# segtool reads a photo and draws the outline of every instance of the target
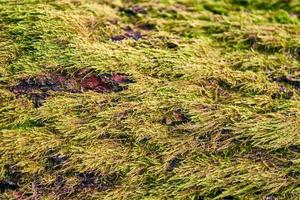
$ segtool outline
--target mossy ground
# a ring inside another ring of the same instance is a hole
[[[0,199],[202,199],[300,199],[300,193],[300,30],[300,2],[296,0],[219,0],[133,0],[129,1],[91,0],[26,0],[20,1],[0,0]],[[77,92],[47,90],[47,97],[37,108],[26,95],[16,95],[11,89],[26,79],[62,71],[70,77],[82,70],[90,70],[98,74],[123,74],[134,80],[121,91],[106,91],[84,90]]]

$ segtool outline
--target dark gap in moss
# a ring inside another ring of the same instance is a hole
[[[233,4],[238,4],[236,5],[244,6],[244,7],[249,5],[250,1],[248,0],[231,0],[230,2]]]
[[[49,155],[48,157],[47,155],[46,161],[46,165],[45,169],[48,170],[56,170],[58,169],[68,160],[69,156],[65,155]]]
[[[40,181],[39,177],[35,177],[34,183],[33,181],[32,184],[32,198],[35,199],[39,199],[43,196],[49,194],[55,194],[56,198],[60,200],[64,199],[69,196],[70,196],[74,193],[74,189],[69,187],[66,185],[67,181],[67,176],[63,174],[58,174],[53,181],[50,182],[45,184],[46,183],[41,183],[41,179]]]
[[[300,153],[300,145],[290,145],[288,148],[289,150],[296,153]]]
[[[179,47],[178,44],[177,44],[173,42],[166,42],[166,47],[170,49],[177,49]]]
[[[204,196],[200,195],[195,195],[197,196],[193,197],[193,200],[205,200]]]
[[[128,88],[123,84],[133,83],[134,81],[126,75],[118,73],[114,73],[110,74],[106,73],[102,74],[98,74],[91,70],[79,70],[72,77],[65,72],[59,73],[50,73],[34,77],[30,77],[22,79],[18,84],[9,88],[17,97],[24,95],[31,99],[35,107],[40,107],[46,99],[50,96],[50,92],[57,92],[80,93],[83,91],[92,91],[101,93],[106,92],[119,92]]]
[[[225,189],[221,188],[214,188],[213,190],[209,191],[208,195],[206,195],[210,198],[214,198],[220,195],[225,191],[227,191]]]
[[[141,144],[146,144],[147,143],[152,139],[151,136],[146,136],[142,138],[137,142]]]
[[[135,31],[131,28],[129,27],[127,27],[123,30],[125,31],[125,35],[127,38],[131,38],[135,40],[138,40],[142,38],[142,36],[141,32],[137,31]]]
[[[297,89],[300,89],[300,77],[291,75],[285,75],[287,76],[273,77],[273,81],[279,82],[281,83],[285,83],[294,87]]]
[[[300,47],[293,47],[295,48],[291,48],[289,51],[291,54],[292,55],[297,59],[299,60],[300,58]]]
[[[137,28],[148,31],[155,30],[156,28],[156,24],[148,22],[149,23],[141,23],[136,26]]]
[[[180,109],[175,110],[171,111],[173,112],[167,113],[168,116],[162,120],[162,124],[172,126],[178,125],[190,122],[192,120],[184,113],[186,112]]]
[[[112,188],[115,187],[118,182],[121,178],[121,174],[114,172],[107,174],[100,174],[94,171],[87,171],[78,174],[79,184],[75,186],[75,191],[78,190],[90,189],[100,191],[104,191]]]
[[[273,93],[271,96],[272,99],[284,99],[289,100],[293,97],[294,93],[291,91],[290,91],[286,93]]]
[[[116,42],[117,41],[121,41],[127,38],[123,35],[114,35],[116,36],[113,36],[112,35],[111,40]]]
[[[128,26],[124,28],[124,31],[125,33],[121,35],[116,35],[111,37],[111,40],[117,42],[117,41],[121,41],[125,39],[129,39],[130,38],[136,41],[141,39],[142,37],[142,36],[141,32],[137,31],[136,31],[130,27]]]
[[[226,196],[221,199],[223,200],[236,200],[238,199],[233,196],[229,195],[230,196]]]
[[[278,92],[272,94],[271,97],[273,99],[283,99],[290,100],[294,95],[293,91],[289,91],[285,86],[281,85]]]
[[[31,100],[35,108],[37,108],[43,105],[44,102],[50,95],[46,93],[32,93],[28,95],[30,100]]]
[[[0,193],[4,192],[7,190],[16,190],[20,187],[22,174],[20,171],[20,169],[17,165],[11,164],[8,164],[4,165],[5,172],[4,177],[4,179],[0,180]]]
[[[274,196],[267,196],[263,199],[266,200],[276,200],[278,199]]]
[[[68,155],[64,155],[58,152],[59,149],[57,148],[51,148],[46,151],[44,156],[45,162],[45,169],[49,171],[53,170],[57,170],[61,168],[64,163],[68,160],[70,156]]]
[[[257,44],[254,46],[252,46],[250,47],[257,51],[261,53],[269,54],[273,54],[279,52],[281,52],[279,51],[283,49],[283,47],[281,46],[276,46],[261,44]]]
[[[274,166],[282,168],[287,168],[293,165],[294,164],[290,161],[283,161],[275,155],[277,154],[273,154],[264,149],[258,148],[252,148],[252,150],[245,155],[248,159],[249,158],[255,162],[259,162],[260,163],[262,162],[267,164],[270,166]]]
[[[180,155],[178,155],[174,157],[168,162],[167,168],[166,166],[166,171],[169,172],[173,171],[174,169],[178,167],[183,160],[182,156]]]
[[[219,80],[218,83],[219,86],[225,90],[235,90],[233,91],[238,92],[239,89],[235,87],[232,87],[232,85],[224,80]]]
[[[287,178],[300,178],[300,171],[296,168],[290,167],[290,169],[288,169],[288,171],[286,175]]]
[[[79,173],[70,171],[63,174],[57,174],[54,180],[50,182],[46,183],[42,183],[38,176],[32,184],[32,193],[33,193],[32,197],[35,199],[39,199],[43,196],[50,194],[54,194],[59,199],[63,199],[75,197],[79,193],[84,191],[91,190],[101,192],[114,188],[118,185],[122,178],[122,174],[116,172],[112,172],[107,174],[103,174],[98,172],[92,171],[87,171]],[[75,185],[68,185],[67,183],[69,178],[76,178],[79,182]]]
[[[199,146],[207,145],[210,140],[211,140],[212,134],[204,133],[196,137],[196,141],[198,142]]]
[[[1,193],[7,190],[17,190],[19,188],[18,184],[12,181],[8,180],[0,180],[0,193]]]
[[[123,8],[119,8],[119,10],[121,13],[126,15],[130,17],[134,17],[138,15],[139,14],[141,14],[146,15],[148,12],[147,8],[144,7],[140,5],[136,4],[132,5],[126,8],[127,7]]]

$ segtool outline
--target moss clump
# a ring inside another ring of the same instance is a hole
[[[227,0],[214,1],[210,0],[111,1],[75,0],[63,0],[43,1],[28,0],[20,2],[10,1],[0,2],[0,199],[269,199],[297,199],[300,195],[299,179],[300,119],[300,74],[299,1]]]

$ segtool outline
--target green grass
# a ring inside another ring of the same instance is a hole
[[[232,199],[236,200],[251,199],[300,199],[300,25],[300,2],[296,0],[219,0],[137,0],[131,1],[111,0],[28,0],[18,1],[0,0],[0,199],[189,199]],[[72,77],[78,70],[91,69],[98,73],[121,73],[129,76],[136,81],[128,85],[128,89],[118,92],[101,93],[86,91],[80,93],[52,92],[40,107],[36,108],[26,96],[17,96],[9,89],[25,78],[63,71]],[[138,40],[127,38],[121,41],[113,41],[112,37],[124,34],[127,26],[142,33],[142,38]],[[18,188],[1,189],[9,180]],[[139,27],[146,24],[152,30],[143,30]]]

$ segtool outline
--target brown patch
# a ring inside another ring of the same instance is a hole
[[[127,8],[120,8],[120,12],[124,13],[125,14],[128,16],[137,16],[139,14],[145,14],[143,15],[147,14],[147,10],[146,8],[139,5],[133,5]]]
[[[175,156],[175,157],[171,159],[168,163],[167,168],[166,166],[166,171],[169,172],[173,171],[176,167],[178,167],[183,159],[182,160],[181,156]]]
[[[76,72],[74,77],[69,76],[65,73],[58,73],[46,74],[35,77],[31,77],[22,79],[18,84],[9,89],[18,97],[24,95],[28,97],[33,103],[35,107],[41,106],[46,99],[50,96],[49,92],[57,92],[55,91],[74,93],[79,93],[83,91],[88,91],[90,90],[96,92],[118,92],[127,89],[127,87],[123,85],[126,83],[133,83],[134,81],[127,76],[123,74],[116,73],[110,74],[97,74],[90,70],[80,70]]]
[[[176,111],[172,111],[172,112],[169,116],[162,120],[162,123],[168,125],[177,125],[190,122],[191,120],[184,114],[182,110],[174,110]]]
[[[78,174],[78,177],[80,181],[80,183],[75,187],[80,190],[85,189],[91,189],[100,191],[104,191],[111,188],[115,186],[120,177],[119,176],[117,173],[113,173],[104,175],[103,174],[99,174],[93,171],[89,171]]]
[[[113,73],[111,79],[115,82],[119,84],[124,83],[134,83],[134,81],[127,76],[123,74]]]
[[[21,176],[22,175],[19,169],[16,165],[12,165],[9,164],[5,165],[5,179],[1,180],[0,181],[0,193],[5,191],[8,190],[16,190],[19,188],[19,184]]]
[[[125,35],[127,38],[131,38],[135,40],[138,40],[142,38],[141,32],[137,31],[135,31],[130,27],[129,26],[124,28],[125,34]]]
[[[11,91],[17,95],[34,93],[36,91],[42,92],[53,91],[63,91],[67,90],[68,83],[67,82],[67,78],[62,75],[52,74],[46,74],[39,76],[35,77],[31,77],[23,79],[16,85],[11,88]]]
[[[13,197],[14,195],[15,200],[24,200],[28,199],[28,198],[25,193],[21,192],[13,192]]]
[[[66,48],[68,46],[69,42],[67,40],[59,38],[58,37],[55,41],[55,42],[58,46],[62,48]]]
[[[185,123],[190,121],[190,120],[186,115],[181,112],[183,111],[177,110],[172,112],[174,113],[173,114],[175,118],[177,121]]]
[[[136,171],[136,175],[142,175],[147,172],[147,168],[142,168]]]
[[[64,196],[69,194],[70,192],[70,188],[69,190],[66,186],[66,182],[67,182],[66,178],[60,175],[58,175],[54,181],[49,185],[51,189],[52,193],[55,193],[59,192],[60,196],[60,197],[64,197]]]
[[[116,118],[119,120],[123,120],[128,118],[128,117],[134,113],[134,110],[130,109],[128,109],[126,110],[116,114]]]
[[[137,25],[137,28],[148,31],[155,30],[156,29],[156,25],[152,23],[144,23]]]
[[[246,37],[246,43],[249,44],[252,49],[257,49],[259,47],[259,43],[261,40],[258,36],[257,34],[249,34],[247,39]]]
[[[281,85],[278,92],[271,95],[271,98],[274,99],[278,99],[282,98],[287,99],[291,99],[293,97],[294,93],[292,91],[288,91],[286,87],[282,86]]]
[[[123,35],[114,35],[116,36],[112,36],[111,39],[113,41],[121,41],[127,38]]]
[[[131,10],[136,13],[147,14],[147,12],[146,8],[139,5],[134,5],[130,7]]]
[[[273,78],[274,81],[287,83],[287,84],[291,85],[297,89],[300,89],[300,77],[298,76],[289,75],[285,76],[282,76],[277,78]]]
[[[19,188],[18,184],[16,182],[9,180],[1,180],[0,183],[0,191],[1,193],[7,190],[15,190]]]
[[[38,180],[33,183],[32,184],[32,199],[40,199],[46,194],[55,194],[56,198],[60,200],[64,199],[68,196],[72,195],[74,192],[74,190],[66,185],[67,181],[65,177],[61,175],[57,175],[55,179],[52,182],[45,184],[40,183],[39,180]]]
[[[288,147],[289,150],[297,153],[300,153],[300,145],[292,145]]]
[[[45,93],[31,93],[30,95],[29,93],[29,98],[32,102],[35,108],[42,106],[42,105],[46,99],[48,96],[49,98],[49,94]]]
[[[300,89],[300,77],[292,76],[293,75],[289,75],[285,77],[282,79],[282,80],[287,83],[291,85],[292,85],[298,89]]]
[[[133,81],[124,75],[118,74],[103,74],[101,75],[91,75],[86,77],[82,79],[81,84],[82,88],[85,90],[91,90],[97,92],[118,92],[128,88],[126,86],[122,86],[119,84],[124,83],[132,83]],[[124,81],[127,80],[129,81]]]
[[[136,41],[142,38],[142,36],[141,32],[133,30],[131,27],[125,27],[124,30],[125,33],[122,35],[116,35],[111,37],[111,40],[114,41],[121,41],[125,39],[129,39],[130,38],[136,40]]]
[[[91,77],[87,77],[83,79],[82,84],[83,88],[88,89],[94,89],[102,86],[103,85],[105,84],[102,81],[102,80],[95,76],[89,76]]]
[[[166,44],[167,48],[171,49],[175,49],[178,48],[178,45],[172,42],[167,42]]]
[[[55,194],[56,198],[61,200],[66,199],[73,198],[79,193],[83,191],[91,190],[95,190],[101,192],[112,188],[116,186],[121,177],[120,175],[114,172],[108,174],[104,174],[98,173],[94,171],[88,171],[80,173],[70,171],[65,174],[60,174],[56,175],[54,180],[50,182],[45,183],[41,183],[41,181],[37,176],[32,185],[32,195],[33,199],[39,199],[48,194]],[[68,179],[77,177],[78,181],[77,185],[68,184]]]
[[[46,165],[46,169],[56,170],[57,169],[61,167],[63,163],[65,163],[68,159],[69,157],[65,155],[54,155],[52,156],[48,156],[47,158]]]
[[[93,171],[87,171],[89,172],[78,173],[80,174],[74,173],[69,173],[69,175],[65,174],[57,175],[55,179],[52,182],[45,184],[40,183],[40,180],[38,180],[32,184],[33,199],[39,199],[43,196],[47,194],[55,194],[56,198],[62,200],[68,197],[70,198],[74,197],[79,193],[83,191],[90,190],[96,190],[100,192],[113,188],[117,183],[120,179],[120,177],[117,173],[113,173],[104,175],[103,174],[99,174]],[[71,174],[78,178],[78,184],[74,186],[72,185],[68,185],[67,181]]]
[[[289,167],[294,163],[290,161],[284,161],[280,158],[276,157],[276,156],[271,154],[271,153],[266,151],[266,150],[258,148],[252,149],[250,153],[246,155],[246,158],[248,158],[254,161],[254,162],[258,162],[263,163],[268,166],[275,167]]]

